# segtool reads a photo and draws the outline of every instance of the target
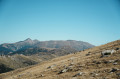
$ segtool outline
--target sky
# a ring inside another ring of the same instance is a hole
[[[5,43],[13,43],[15,42],[24,40],[28,38],[35,39],[37,39],[41,41],[52,40],[78,40],[88,42],[94,45],[101,45],[112,41],[119,40],[120,38],[120,0],[0,0],[0,44]]]

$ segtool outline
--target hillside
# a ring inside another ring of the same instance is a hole
[[[10,71],[16,69],[21,68],[32,65],[40,63],[44,61],[50,60],[57,57],[62,56],[73,53],[78,52],[76,51],[82,50],[93,47],[94,46],[90,44],[85,42],[72,40],[62,41],[45,41],[31,40],[29,37],[28,39],[14,43],[9,43],[1,44],[0,47],[0,73],[2,73]]]
[[[21,41],[14,43],[9,43],[1,44],[0,47],[0,55],[8,55],[17,51],[20,51],[25,50],[31,48],[53,48],[51,49],[57,48],[61,48],[65,46],[66,46],[70,47],[78,51],[94,47],[94,45],[89,44],[89,43],[81,41],[70,40],[62,41],[44,41],[32,40],[29,38],[23,41]]]
[[[19,68],[25,67],[30,65],[34,65],[40,62],[38,59],[39,58],[34,58],[37,60],[32,59],[30,56],[18,55],[14,55],[12,56],[0,56],[0,73],[8,72],[9,71]]]
[[[61,56],[66,55],[68,54],[77,52],[77,50],[75,50],[75,49],[68,46],[63,46],[65,47],[57,48],[52,48],[54,49],[50,48],[41,48],[37,47],[35,48],[31,48],[20,50],[17,51],[10,54],[10,55],[19,54],[28,55],[31,56],[29,55],[39,54],[39,56],[45,55],[49,55],[53,54],[57,56]]]
[[[54,49],[38,48],[30,48],[22,50],[20,50],[8,55],[4,55],[0,56],[0,73],[2,73],[10,71],[18,68],[22,68],[28,66],[40,63],[44,61],[46,61],[52,59],[56,57],[63,56],[71,53],[75,53],[76,51],[76,50],[67,46],[67,47],[58,48]]]
[[[64,56],[52,59],[53,60],[43,62],[37,65],[36,65],[29,67],[23,68],[13,71],[1,74],[0,73],[0,78],[3,79],[120,79],[120,40],[119,40],[103,45],[88,49],[87,49],[83,51],[72,54],[71,54]],[[102,54],[101,56],[101,52],[104,53],[102,52],[106,52],[103,56]],[[113,50],[113,54],[108,54],[112,52]],[[105,51],[110,51],[108,52]]]

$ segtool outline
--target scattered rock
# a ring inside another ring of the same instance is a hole
[[[120,59],[117,59],[113,62],[120,62]]]
[[[76,74],[72,77],[81,76],[85,73],[81,72]]]
[[[112,68],[110,72],[114,72],[118,70],[119,69],[113,68]]]
[[[116,62],[114,61],[116,60],[110,60],[107,62],[112,63]]]
[[[120,48],[116,48],[115,50],[119,50]]]
[[[72,79],[79,79],[77,77],[73,77]]]
[[[68,69],[64,69],[63,68],[62,73],[67,72]]]
[[[42,74],[38,76],[36,74],[36,78],[43,77],[45,76]]]
[[[96,72],[92,72],[89,74],[93,77],[100,75],[96,73],[94,73]]]
[[[87,56],[91,55],[89,54],[89,53],[85,55]]]
[[[117,65],[119,63],[116,62],[114,63],[113,64],[113,65]]]
[[[99,74],[94,74],[97,76]]]
[[[67,67],[65,68],[67,69],[72,69],[73,66],[69,66]]]
[[[56,66],[56,64],[50,66],[46,69],[52,68]]]
[[[101,62],[99,61],[97,62],[95,63],[97,64],[101,64]]]
[[[89,52],[85,55],[87,56],[91,55],[91,52]]]
[[[45,75],[41,74],[40,76],[43,77]]]
[[[21,77],[23,75],[18,75],[18,77]]]
[[[70,63],[70,65],[74,65],[74,63]]]
[[[120,76],[120,73],[115,74],[119,76]]]
[[[103,63],[108,64],[110,62],[105,60],[104,59]]]
[[[60,71],[59,74],[63,73],[68,71],[68,69],[64,69]]]
[[[97,64],[101,64],[101,61],[95,61],[94,59],[93,63]]]
[[[113,63],[113,65],[117,65],[119,63],[116,63],[120,60],[107,60],[109,61],[103,60],[105,61],[101,61],[106,64],[109,63]]]
[[[71,68],[74,66],[67,66],[69,67],[65,67],[65,69],[61,70],[59,73],[59,74],[64,73],[73,69]]]

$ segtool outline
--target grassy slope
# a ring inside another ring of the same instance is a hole
[[[52,59],[56,57],[65,55],[69,53],[74,53],[76,50],[73,49],[68,47],[69,48],[62,48],[54,49],[50,51],[50,49],[48,50],[49,49],[36,48],[38,49],[31,48],[24,51],[18,52],[21,54],[10,55],[12,56],[8,55],[4,56],[0,56],[0,66],[1,64],[0,69],[0,73],[5,72],[19,68],[20,68],[36,64],[40,63],[44,61]],[[3,65],[5,66],[3,70],[2,64]],[[29,56],[24,56],[26,55],[29,54],[27,55]],[[33,54],[31,53],[32,51],[33,53]],[[21,55],[24,54],[25,54],[25,55]],[[6,68],[7,70],[4,69]],[[10,68],[12,69],[7,69]]]
[[[0,64],[3,65],[4,65],[9,68],[14,69],[15,69],[28,66],[31,65],[37,64],[39,61],[35,61],[29,57],[28,56],[20,55],[15,55],[11,56],[0,56]]]
[[[116,41],[100,46],[85,50],[86,51],[82,51],[75,54],[72,54],[64,56],[57,58],[55,58],[49,61],[46,61],[40,64],[29,67],[19,69],[11,72],[5,73],[0,75],[1,79],[34,79],[115,79],[120,78],[118,75],[115,74],[120,73],[120,71],[116,71],[112,73],[110,73],[111,69],[114,68],[120,69],[120,50],[113,54],[108,57],[105,57],[101,58],[101,56],[100,52],[104,50],[111,49],[113,49],[120,48],[120,40],[119,40],[117,41]],[[59,74],[60,71],[66,69],[64,68],[70,67],[71,65],[71,70],[70,68],[67,72]],[[119,60],[115,62],[118,64],[116,65],[115,65],[112,63],[105,63],[111,60]],[[80,72],[83,72],[82,76],[80,76],[72,77],[76,74]],[[51,68],[47,68],[50,66],[54,65],[56,65],[55,66]],[[91,54],[87,56],[85,55],[89,53],[88,52],[92,53]]]

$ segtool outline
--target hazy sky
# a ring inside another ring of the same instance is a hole
[[[44,40],[79,40],[88,42],[95,45],[99,45],[104,44],[108,42],[120,39],[120,0],[0,0],[0,43],[6,43],[15,42],[19,41],[24,40],[27,38],[36,39],[43,41]]]

